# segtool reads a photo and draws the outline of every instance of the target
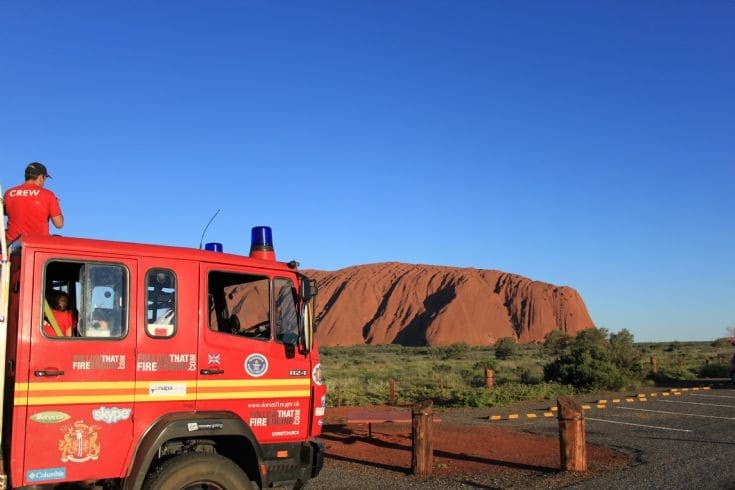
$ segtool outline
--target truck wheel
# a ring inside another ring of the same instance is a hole
[[[231,460],[217,454],[187,453],[172,458],[159,465],[146,479],[143,486],[143,490],[238,490],[259,488],[256,484],[250,481],[245,472]]]

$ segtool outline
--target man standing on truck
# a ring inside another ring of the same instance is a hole
[[[57,229],[63,228],[64,220],[58,199],[52,191],[43,188],[47,179],[51,178],[44,164],[37,162],[32,162],[25,168],[25,183],[9,189],[4,193],[4,209],[8,219],[6,235],[9,242],[17,238],[22,234],[49,235],[49,218]]]

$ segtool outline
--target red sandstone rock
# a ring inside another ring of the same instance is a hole
[[[462,342],[472,345],[492,345],[501,337],[513,337],[522,343],[542,341],[547,333],[553,330],[561,330],[571,335],[594,326],[582,298],[573,288],[545,283],[500,271],[395,263],[381,263],[346,268],[332,272],[309,270],[303,272],[318,282],[319,292],[316,313],[316,340],[323,346],[364,344],[445,345]]]

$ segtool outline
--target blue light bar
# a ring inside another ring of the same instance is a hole
[[[259,251],[273,251],[272,229],[268,226],[257,226],[252,228],[251,235],[251,252],[256,250]]]
[[[205,250],[209,251],[218,252],[223,252],[223,247],[222,243],[216,242],[210,242],[205,244]]]

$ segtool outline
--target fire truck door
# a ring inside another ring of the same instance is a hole
[[[184,260],[141,257],[139,273],[145,287],[140,289],[138,300],[142,306],[139,320],[143,326],[138,335],[137,357],[135,362],[137,395],[136,402],[135,434],[142,435],[152,423],[166,413],[194,411],[196,391],[198,302],[198,263]]]
[[[308,357],[300,354],[294,345],[297,335],[296,302],[294,284],[295,277],[280,277],[258,272],[247,273],[216,269],[208,264],[202,264],[200,282],[208,292],[199,308],[209,313],[201,317],[200,330],[197,411],[224,410],[234,412],[247,423],[262,443],[296,441],[308,436],[310,416],[310,387],[311,371]]]
[[[136,336],[136,297],[131,293],[137,280],[137,265],[134,259],[119,259],[80,257],[37,252],[34,259],[32,303],[30,321],[24,327],[30,335],[30,351],[28,369],[17,373],[15,404],[26,403],[28,409],[23,471],[23,485],[30,485],[62,480],[84,480],[119,476],[122,471],[123,460],[132,440],[134,388],[134,355]]]

